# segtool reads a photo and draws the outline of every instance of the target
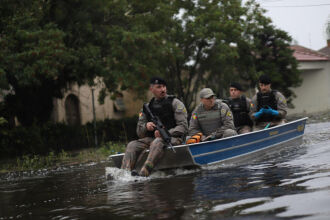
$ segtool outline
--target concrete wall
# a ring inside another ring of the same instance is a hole
[[[70,90],[66,92],[63,99],[54,99],[54,105],[53,120],[57,122],[68,122],[67,117],[65,106],[65,102],[68,96],[74,95],[78,98],[79,102],[80,125],[85,123],[93,121],[92,93],[91,87],[85,85],[78,87],[78,85],[73,85]],[[132,93],[128,92],[123,92],[123,100],[125,104],[126,110],[123,112],[116,112],[114,106],[114,101],[107,96],[105,99],[104,104],[99,104],[98,100],[98,96],[101,88],[95,88],[94,93],[94,100],[96,119],[99,120],[103,120],[107,118],[111,119],[115,119],[137,115],[142,105],[142,101],[137,99]]]
[[[303,81],[301,86],[293,89],[297,97],[293,99],[294,109],[289,109],[288,113],[289,115],[296,114],[311,114],[325,111],[330,110],[330,61],[314,61],[312,62],[300,62],[299,68]]]

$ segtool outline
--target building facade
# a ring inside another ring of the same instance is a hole
[[[294,55],[299,63],[298,69],[301,71],[301,77],[303,80],[302,84],[300,87],[292,89],[297,97],[293,99],[294,108],[288,110],[288,114],[291,115],[295,114],[302,115],[306,115],[330,110],[330,57],[323,53],[306,48],[298,45],[290,46],[294,51]]]
[[[142,105],[142,100],[137,99],[133,94],[128,91],[126,91],[117,94],[115,99],[113,100],[108,97],[105,98],[104,104],[100,104],[98,101],[98,98],[101,88],[97,87],[93,88],[89,86],[85,85],[82,86],[74,85],[63,95],[65,96],[61,99],[53,99],[54,107],[52,117],[52,121],[57,122],[62,122],[73,125],[85,124],[94,120],[94,111],[96,120],[113,119],[117,119],[125,117],[130,117],[137,114],[140,109]]]

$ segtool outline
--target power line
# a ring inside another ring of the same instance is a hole
[[[319,4],[315,5],[293,5],[283,6],[285,5],[281,6],[269,6],[263,5],[263,7],[267,7],[278,8],[283,8],[287,7],[285,8],[296,7],[313,7],[326,6],[330,6],[330,4]]]

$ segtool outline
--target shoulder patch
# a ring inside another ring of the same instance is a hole
[[[187,112],[185,107],[181,102],[179,105],[178,103],[177,110],[179,110],[183,112]]]
[[[196,113],[192,114],[192,119],[195,120],[197,119],[197,115],[195,114]]]
[[[143,116],[142,110],[139,114],[139,118],[142,118]]]
[[[226,114],[226,110],[225,109],[221,109],[221,113],[222,115]]]
[[[228,117],[232,117],[232,113],[229,111],[228,110],[226,116]]]
[[[279,99],[281,102],[286,103],[286,99],[285,99],[281,97]]]

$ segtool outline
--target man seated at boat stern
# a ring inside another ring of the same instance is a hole
[[[261,75],[259,78],[259,87],[260,89],[258,93],[252,98],[252,102],[250,116],[255,123],[253,130],[259,130],[270,127],[282,124],[286,122],[285,118],[287,113],[287,103],[285,97],[278,91],[271,89],[271,78],[267,75]]]
[[[201,103],[195,108],[193,112],[190,120],[189,131],[189,136],[186,142],[187,144],[216,139],[237,135],[234,124],[233,120],[233,116],[231,111],[227,104],[216,98],[214,92],[209,88],[205,88],[200,91],[200,99]]]
[[[241,84],[240,84],[236,82],[232,82],[230,85],[229,91],[230,93],[230,97],[224,101],[230,108],[233,114],[234,122],[234,124],[236,128],[237,133],[240,134],[251,132],[252,130],[253,123],[249,116],[251,103],[251,99],[248,98],[244,95],[242,93],[243,90]]]
[[[167,145],[162,137],[160,132],[156,129],[156,125],[152,120],[151,115],[143,108],[140,112],[137,127],[137,134],[139,139],[128,143],[121,167],[122,169],[126,169],[132,171],[132,175],[149,176],[157,162],[161,159],[164,153],[164,149]],[[159,77],[153,77],[150,81],[150,90],[154,96],[147,105],[149,108],[153,116],[158,117],[170,136],[170,141],[172,145],[177,145],[182,144],[184,138],[188,131],[187,112],[183,103],[174,96],[168,95],[165,80]],[[147,158],[138,174],[134,169],[140,154],[146,149],[150,150]]]

